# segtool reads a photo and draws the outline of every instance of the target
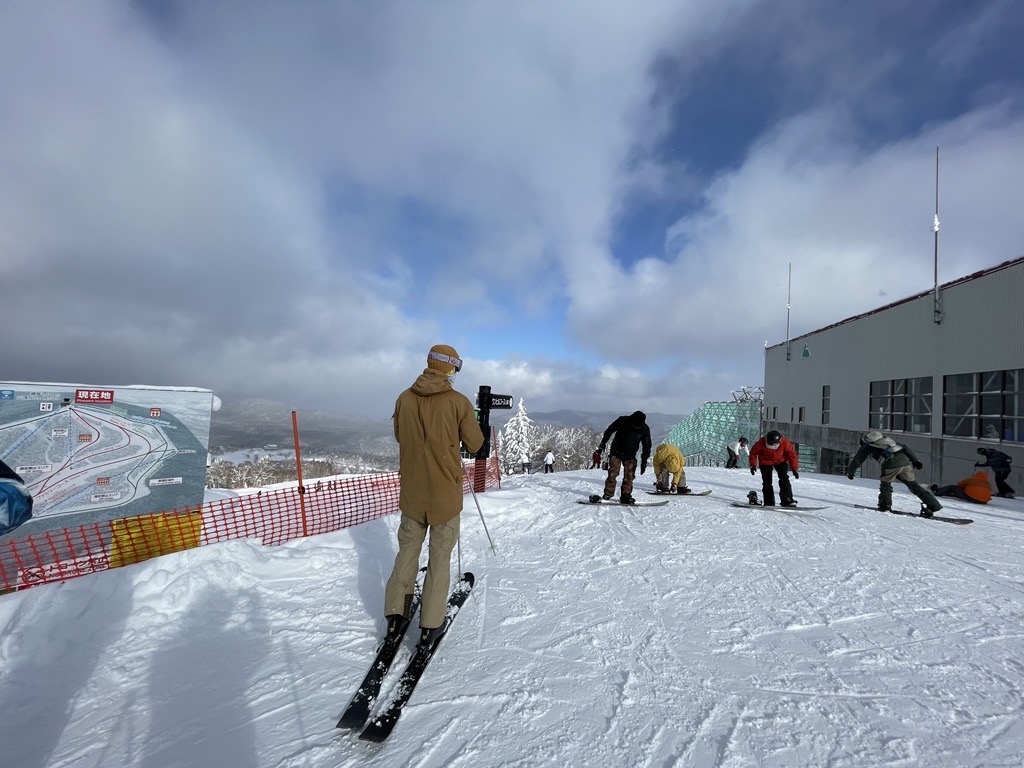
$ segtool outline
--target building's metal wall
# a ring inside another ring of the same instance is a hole
[[[792,440],[828,451],[856,452],[859,433],[868,428],[870,381],[932,376],[933,398],[931,435],[893,433],[897,440],[908,445],[927,465],[920,475],[923,482],[953,483],[972,472],[978,446],[996,447],[1013,457],[1014,471],[1008,482],[1020,491],[1024,474],[1024,446],[1010,442],[942,438],[941,430],[943,376],[958,373],[1024,368],[1024,258],[945,285],[940,290],[943,314],[941,323],[935,324],[932,291],[766,349],[765,366],[765,430],[776,428]],[[830,424],[822,426],[822,386],[830,385]],[[799,423],[799,407],[804,407],[804,423]],[[771,419],[772,407],[778,407],[778,419]],[[805,344],[810,356],[804,357]]]

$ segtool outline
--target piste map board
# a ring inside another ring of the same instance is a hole
[[[34,499],[33,518],[13,532],[17,535],[165,510],[194,508],[202,504],[205,483],[213,392],[205,389],[8,382],[0,382],[0,458],[22,476]]]

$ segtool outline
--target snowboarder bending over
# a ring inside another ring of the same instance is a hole
[[[786,507],[796,506],[788,473],[792,468],[794,478],[799,479],[797,453],[792,443],[775,430],[771,430],[763,437],[756,441],[749,454],[750,474],[755,475],[759,468],[762,476],[763,505],[767,507],[775,507],[775,495],[773,485],[773,472],[778,473],[781,506]]]
[[[460,530],[460,516],[463,506],[463,478],[460,442],[472,454],[480,449],[484,438],[469,400],[451,386],[462,364],[455,349],[446,345],[434,345],[427,355],[427,367],[411,387],[398,396],[393,416],[394,435],[399,445],[401,519],[397,534],[399,548],[390,577],[386,585],[384,610],[389,637],[403,632],[411,618],[410,612],[422,545],[429,531],[428,562],[423,585],[420,618],[420,646],[432,647],[444,621],[450,583],[451,554]]]
[[[740,453],[746,453],[749,459],[749,450],[746,437],[739,437],[737,441],[726,446],[728,454],[728,459],[725,466],[727,468],[737,468]]]
[[[685,465],[685,459],[677,447],[669,443],[660,443],[655,450],[653,458],[653,464],[656,490],[660,492],[675,492],[683,494],[690,493],[690,489],[686,486]]]
[[[614,495],[619,471],[623,472],[620,500],[622,504],[633,504],[632,488],[637,466],[636,453],[642,449],[640,468],[641,475],[645,472],[652,447],[650,429],[646,422],[646,415],[640,410],[628,416],[619,416],[605,431],[597,453],[602,453],[610,438],[614,434],[610,447],[607,476],[604,487],[603,500],[609,500]]]
[[[861,436],[861,446],[848,467],[847,478],[852,480],[856,471],[866,459],[871,458],[880,463],[880,488],[878,500],[878,510],[892,512],[892,480],[900,480],[922,503],[921,516],[930,517],[942,508],[935,496],[916,481],[914,471],[922,469],[923,465],[908,447],[897,443],[891,438],[886,437],[879,431],[871,430]]]
[[[1004,498],[1015,498],[1015,490],[1005,482],[1011,471],[1011,457],[1003,452],[993,449],[978,448],[977,453],[985,457],[985,461],[976,463],[974,467],[992,467],[997,490],[997,496]]]

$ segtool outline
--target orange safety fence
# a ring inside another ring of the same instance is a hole
[[[165,511],[0,539],[0,593],[46,583],[61,581],[201,545],[243,538],[255,538],[265,545],[278,544],[296,538],[341,530],[398,511],[399,475],[393,472],[318,480],[306,484],[301,492],[297,486],[273,489],[205,503],[201,508]],[[464,462],[463,492],[472,493],[475,473],[483,475],[476,478],[475,491],[501,486],[498,459],[493,457],[484,461]]]

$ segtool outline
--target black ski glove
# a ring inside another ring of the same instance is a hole
[[[751,476],[756,474],[756,468],[752,466],[750,469]]]
[[[794,479],[799,479],[799,473],[796,469],[795,471],[794,469],[793,474]]]
[[[643,458],[641,461],[641,466],[640,473],[642,476],[645,472],[647,467],[647,458]]]
[[[855,479],[855,476],[852,474],[847,474],[847,479],[851,480]]]
[[[919,461],[916,461],[912,462],[913,467],[915,470],[919,470],[923,469],[923,463]]]

